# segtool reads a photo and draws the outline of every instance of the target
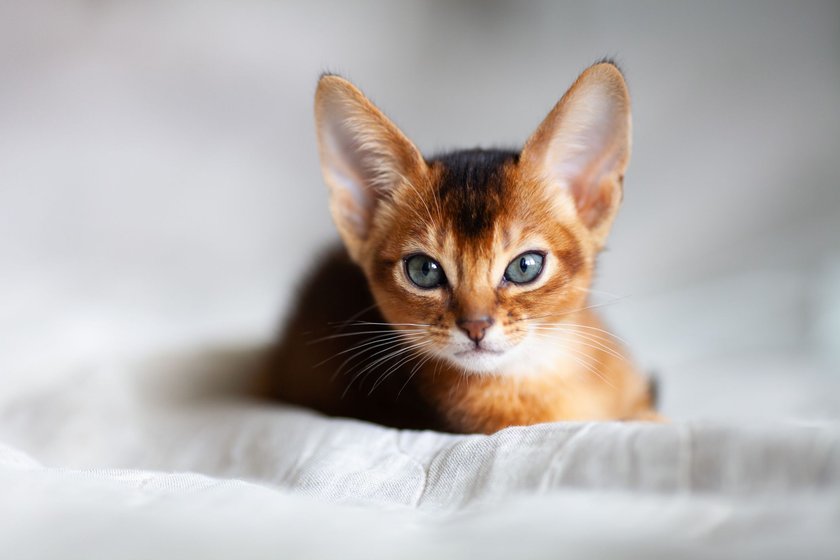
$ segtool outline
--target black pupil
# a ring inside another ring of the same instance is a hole
[[[523,256],[520,260],[519,265],[520,269],[523,273],[527,271],[528,267],[530,266],[529,259]]]
[[[423,262],[421,269],[422,273],[424,276],[428,276],[432,270],[433,266],[431,262],[427,260]]]

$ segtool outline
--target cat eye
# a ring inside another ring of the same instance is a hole
[[[430,289],[438,287],[445,283],[445,277],[442,268],[439,263],[430,257],[424,254],[417,254],[405,258],[405,267],[406,273],[410,280],[417,286],[424,289]]]
[[[533,281],[538,277],[542,270],[545,257],[544,254],[537,252],[527,252],[518,256],[510,262],[505,272],[504,277],[505,280],[516,284],[525,284]]]

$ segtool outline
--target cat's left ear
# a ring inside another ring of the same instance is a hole
[[[358,262],[377,209],[393,195],[395,190],[406,183],[418,180],[428,168],[420,152],[400,130],[349,81],[334,75],[325,75],[319,81],[315,99],[315,117],[322,171],[330,190],[331,208],[334,221],[352,258]]]
[[[603,246],[621,201],[623,177],[630,157],[631,137],[630,99],[624,79],[619,69],[613,63],[603,62],[592,66],[583,72],[526,143],[520,158],[521,163],[539,179],[548,181],[550,187],[564,190],[571,196],[579,218],[592,233],[594,241],[599,248]]]

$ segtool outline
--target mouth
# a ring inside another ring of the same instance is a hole
[[[450,354],[451,358],[456,366],[463,369],[467,372],[477,373],[478,374],[494,372],[498,370],[506,352],[501,350],[494,350],[482,347],[474,347],[467,350],[463,350]]]
[[[503,354],[503,352],[480,347],[467,350],[458,352],[457,351],[454,355],[458,357],[468,357],[490,355],[499,355]]]

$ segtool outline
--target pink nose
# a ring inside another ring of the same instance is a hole
[[[480,342],[484,337],[487,329],[494,324],[494,320],[490,317],[482,317],[475,319],[459,319],[456,323],[459,328],[465,332],[470,339],[476,343]]]

